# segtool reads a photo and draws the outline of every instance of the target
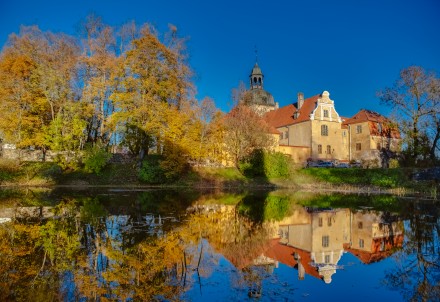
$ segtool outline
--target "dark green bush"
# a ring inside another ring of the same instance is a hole
[[[54,162],[58,164],[59,167],[63,170],[71,170],[76,171],[80,169],[81,165],[81,154],[78,152],[73,152],[67,151],[69,152],[61,152],[55,155],[54,158]]]
[[[142,166],[139,173],[139,180],[152,184],[157,184],[164,183],[166,180],[165,172],[161,166],[161,162],[163,157],[159,155],[148,155],[144,161],[142,162]]]
[[[260,177],[273,178],[286,177],[290,175],[291,161],[287,156],[279,152],[269,152],[259,149],[253,151],[249,156],[239,163],[239,169],[245,176],[250,177]]]
[[[248,177],[251,177],[256,176],[254,171],[253,166],[250,162],[244,161],[240,162],[238,168],[240,172],[244,175]],[[262,173],[261,175],[263,175]]]
[[[165,175],[166,179],[169,181],[174,181],[189,171],[189,167],[185,153],[182,149],[174,145],[167,143],[165,145],[165,149],[163,153],[163,157],[160,161],[160,166]]]
[[[47,165],[48,166],[44,169],[42,169],[41,173],[44,178],[51,179],[55,179],[61,176],[62,174],[62,169],[58,164],[54,163],[53,164]]]
[[[264,162],[264,170],[267,178],[286,177],[290,175],[291,160],[285,155],[279,152],[272,152],[270,153],[265,153]]]
[[[83,161],[84,165],[84,169],[87,173],[91,173],[100,174],[100,173],[105,166],[106,166],[112,155],[105,150],[106,149],[96,145],[95,146],[87,148],[86,148]]]

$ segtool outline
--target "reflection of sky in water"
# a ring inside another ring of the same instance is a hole
[[[333,301],[337,300],[372,301],[400,301],[411,297],[421,277],[419,272],[413,268],[408,275],[410,282],[403,287],[390,286],[388,277],[418,258],[413,253],[415,247],[413,241],[423,235],[429,239],[422,252],[424,258],[435,263],[438,259],[438,234],[432,231],[438,226],[438,207],[430,205],[426,210],[414,203],[422,213],[416,215],[405,210],[399,213],[392,211],[375,211],[371,209],[351,210],[341,207],[327,208],[295,206],[294,211],[286,212],[285,202],[278,198],[272,200],[269,208],[266,201],[253,206],[253,200],[247,197],[245,205],[221,205],[220,201],[210,197],[208,205],[203,205],[203,198],[194,204],[171,201],[171,205],[160,203],[160,196],[144,195],[130,204],[99,202],[93,205],[102,207],[97,213],[107,213],[105,217],[89,215],[87,222],[78,228],[81,239],[81,253],[85,253],[90,274],[96,274],[96,280],[101,286],[113,289],[119,286],[118,280],[107,280],[101,275],[107,271],[118,269],[118,258],[107,257],[107,248],[96,251],[97,237],[101,242],[101,249],[108,242],[112,251],[124,255],[126,251],[135,249],[140,242],[147,242],[147,246],[156,240],[162,240],[172,233],[178,234],[180,242],[187,240],[185,250],[192,260],[188,267],[181,298],[190,301],[244,301],[257,299],[261,301]],[[77,299],[74,272],[64,271],[61,275],[60,291],[67,302]],[[431,266],[427,277],[432,285],[440,283],[440,268]],[[388,246],[383,243],[383,238],[388,238],[390,231],[399,238],[406,237],[402,244],[402,239],[388,241]],[[272,217],[279,217],[279,221],[269,223],[262,218],[261,211]],[[174,286],[183,285],[178,274],[167,281]],[[195,231],[196,237],[185,237],[185,233],[200,227],[201,232]],[[322,270],[329,267],[330,276],[325,284]],[[203,251],[198,275],[196,267],[201,248]],[[300,279],[298,263],[304,268],[304,278]],[[278,211],[277,205],[282,205],[283,211]],[[375,254],[382,254],[379,258],[370,257]],[[328,235],[330,242],[322,239]],[[259,298],[249,298],[249,293]],[[6,226],[11,222],[5,222],[0,227]],[[111,196],[117,200],[119,196]],[[380,253],[385,250],[386,255]]]
[[[392,268],[395,264],[394,258],[390,257],[379,262],[366,265],[350,253],[345,253],[338,264],[341,268],[333,275],[331,284],[325,284],[322,280],[306,275],[304,280],[298,280],[298,270],[281,263],[274,269],[272,274],[267,273],[262,282],[261,301],[345,301],[349,300],[358,301],[402,301],[402,296],[396,291],[391,291],[384,286],[385,270]],[[233,280],[237,280],[240,273],[230,262],[220,255],[219,263],[210,276],[201,278],[202,288],[200,289],[197,276],[193,275],[192,288],[183,295],[185,300],[196,301],[236,301],[253,300],[248,297],[249,286],[245,284],[231,284]]]

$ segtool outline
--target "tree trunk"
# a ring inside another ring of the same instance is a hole
[[[437,124],[436,131],[436,133],[432,144],[430,150],[430,159],[434,162],[436,161],[436,157],[435,152],[436,151],[438,142],[440,138],[440,120]]]

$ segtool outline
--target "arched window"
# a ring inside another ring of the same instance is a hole
[[[321,128],[321,135],[324,136],[328,136],[328,126],[326,125],[322,125]]]
[[[255,76],[253,80],[255,84],[256,82],[257,84],[257,78]]]
[[[258,78],[258,83],[261,84],[262,80],[261,82],[261,77]]]

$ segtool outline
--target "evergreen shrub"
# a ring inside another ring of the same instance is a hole
[[[80,169],[81,165],[81,156],[79,152],[73,152],[68,151],[64,152],[60,152],[54,156],[54,162],[63,170],[71,170],[76,171]]]
[[[250,177],[259,177],[274,178],[285,177],[289,176],[291,171],[290,167],[292,166],[291,160],[285,155],[279,152],[270,152],[259,149],[255,150],[247,157],[239,163],[239,169],[245,176]]]
[[[84,156],[84,169],[87,173],[91,173],[100,174],[100,173],[105,166],[106,166],[112,155],[103,148],[99,146],[95,145],[96,146],[86,148]]]
[[[142,164],[139,174],[139,179],[147,183],[153,184],[157,184],[164,183],[166,180],[165,172],[160,164],[163,157],[160,155],[148,155]]]

